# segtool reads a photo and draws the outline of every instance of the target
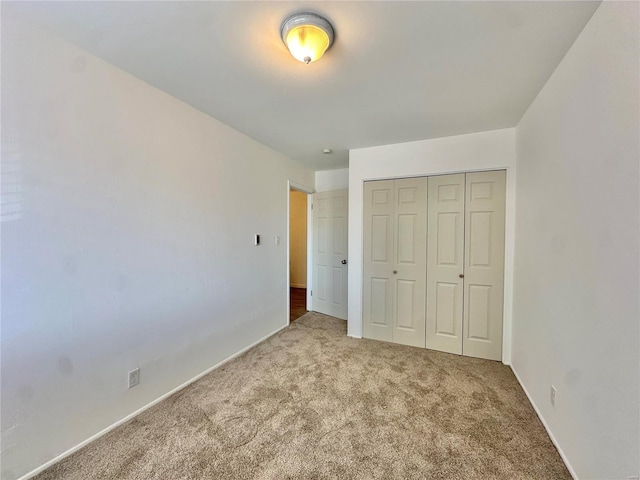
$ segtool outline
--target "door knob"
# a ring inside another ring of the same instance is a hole
[[[393,274],[397,274],[397,270],[393,270]]]
[[[345,259],[344,259],[340,262],[344,265],[348,264],[347,263],[347,260]]]
[[[462,274],[459,274],[459,278],[464,278],[464,274],[460,273]]]

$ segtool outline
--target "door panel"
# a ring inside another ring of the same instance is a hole
[[[437,311],[435,317],[435,330],[436,334],[456,338],[457,325],[459,320],[458,316],[459,308],[458,304],[459,292],[459,285],[455,283],[436,282],[436,307]]]
[[[314,194],[314,247],[312,300],[313,310],[347,320],[347,271],[348,265],[341,262],[347,259],[347,244],[348,192],[346,189]]]
[[[371,278],[370,287],[370,291],[368,309],[370,313],[370,323],[376,326],[381,327],[390,334],[391,330],[391,281],[387,278]],[[374,338],[368,335],[364,336],[368,338]]]
[[[391,215],[374,215],[371,219],[371,235],[369,239],[371,246],[371,261],[375,263],[389,263],[391,259],[389,258],[391,243],[388,241],[391,237]]]
[[[471,212],[469,216],[469,234],[470,238],[469,245],[469,265],[476,267],[491,267],[491,262],[492,231],[493,217],[493,212],[479,211],[481,212]]]
[[[394,289],[396,298],[397,306],[394,310],[394,325],[392,338],[393,342],[420,347],[425,347],[425,287],[426,265],[426,215],[427,181],[425,177],[415,178],[397,179],[393,182],[395,187],[394,236],[394,247],[396,254],[396,262],[394,269],[398,273],[391,275],[396,284]]]
[[[335,254],[346,258],[346,250],[347,246],[343,244],[342,238],[344,238],[346,225],[345,217],[341,215],[339,216],[333,216],[333,240],[332,244],[333,250],[333,254]]]
[[[343,278],[343,270],[342,266],[340,267],[333,267],[332,270],[333,275],[332,284],[332,297],[334,304],[341,305],[344,303],[343,293],[344,289]]]
[[[456,248],[459,243],[459,224],[462,217],[461,213],[455,212],[438,212],[436,215],[436,227],[438,231],[436,238],[434,247],[436,251],[437,258],[436,261],[438,265],[449,265],[455,267],[460,256]]]
[[[424,347],[425,270],[426,264],[426,178],[412,178],[393,180],[364,182],[364,279],[363,306],[363,335],[368,338]]]
[[[319,217],[317,221],[317,239],[316,252],[320,254],[327,254],[327,236],[328,232],[327,223],[327,217]],[[326,211],[324,214],[326,215]]]
[[[399,280],[396,285],[397,286],[396,319],[397,328],[408,330],[415,330],[416,326],[412,308],[416,301],[415,294],[415,281]]]
[[[384,181],[373,181],[364,183],[364,213],[363,224],[364,238],[363,261],[363,337],[372,339],[388,341],[392,341],[393,306],[394,288],[392,279],[394,266],[393,240],[394,190],[394,181],[389,179]]]
[[[468,290],[469,299],[468,300],[468,309],[472,314],[473,318],[468,327],[467,338],[483,341],[490,341],[490,321],[491,315],[490,308],[491,286],[485,285],[471,285]]]
[[[327,302],[327,293],[326,270],[327,269],[326,265],[318,265],[317,269],[316,288],[316,302]]]
[[[466,202],[465,279],[463,334],[463,351],[464,355],[496,360],[502,360],[502,343],[504,270],[505,207],[506,171],[494,171],[466,174]]]
[[[415,265],[414,247],[416,215],[411,214],[411,215],[404,214],[397,217],[398,227],[398,234],[397,257],[396,264],[408,264]]]
[[[427,348],[458,354],[462,354],[463,290],[463,279],[459,276],[463,274],[464,236],[465,178],[464,173],[453,175],[433,176],[428,178],[428,231],[426,344]]]

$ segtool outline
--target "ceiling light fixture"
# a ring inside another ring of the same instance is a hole
[[[332,25],[324,18],[318,15],[311,13],[297,13],[287,18],[283,23],[281,29],[281,38],[291,53],[294,58],[307,64],[319,60],[327,49],[332,45],[334,37],[334,31]]]

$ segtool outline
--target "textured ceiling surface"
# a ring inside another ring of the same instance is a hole
[[[316,170],[347,167],[349,149],[432,138],[515,126],[600,3],[577,1],[554,2],[342,2],[184,2],[137,1],[131,2],[2,2],[3,15],[9,12],[44,26],[77,45],[280,152]],[[279,29],[284,18],[297,11],[319,12],[333,23],[337,40],[321,60],[308,66],[294,60],[280,40]],[[322,155],[322,148],[333,148],[333,155]]]

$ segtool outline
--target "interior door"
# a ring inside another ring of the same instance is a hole
[[[465,174],[434,176],[428,178],[428,228],[426,346],[433,349],[462,355],[463,343],[463,284],[464,262],[464,221],[465,199]]]
[[[314,193],[313,207],[314,243],[312,299],[313,310],[322,313],[346,320],[347,316],[347,275],[348,271],[347,258],[348,232],[348,189]]]
[[[363,265],[363,334],[365,338],[387,341],[392,341],[393,309],[393,283],[392,279],[394,267],[394,203],[395,197],[394,180],[364,182],[364,207],[363,230],[364,234]]]
[[[492,171],[466,174],[465,239],[463,350],[464,355],[501,361],[502,344],[504,277],[505,207],[506,171]]]
[[[364,182],[364,244],[363,335],[368,338],[421,347],[425,347],[425,279],[426,257],[426,177]]]
[[[392,274],[394,293],[393,331],[392,342],[425,348],[425,298],[426,254],[426,223],[427,179],[424,177],[395,180],[394,245],[395,259]]]

